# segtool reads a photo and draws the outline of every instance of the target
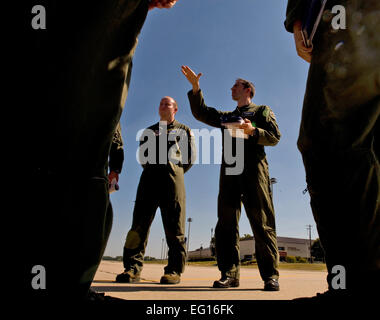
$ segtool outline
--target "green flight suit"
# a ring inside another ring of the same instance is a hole
[[[167,136],[165,140],[159,140],[165,133],[165,128],[159,123],[154,124],[145,130],[143,139],[140,144],[141,149],[149,140],[149,135],[154,141],[154,148],[143,150],[145,154],[149,153],[154,154],[152,158],[142,165],[144,169],[139,182],[133,214],[132,226],[127,235],[123,251],[123,260],[125,271],[134,275],[140,274],[142,270],[145,250],[148,239],[150,227],[159,206],[168,247],[168,264],[165,268],[165,273],[175,273],[180,274],[184,271],[186,259],[185,229],[186,207],[186,200],[184,180],[184,173],[188,171],[195,160],[196,151],[193,134],[188,127],[175,120],[165,127]],[[168,157],[173,153],[178,162],[176,163]],[[165,158],[159,156],[160,151],[164,154]]]
[[[190,90],[188,96],[192,112],[195,118],[213,127],[221,128],[221,115],[232,114],[246,118],[256,125],[258,133],[244,140],[244,167],[242,173],[235,175],[226,175],[226,169],[232,166],[225,163],[225,140],[223,134],[223,156],[220,174],[218,202],[218,220],[215,231],[216,251],[218,267],[223,276],[239,278],[240,274],[239,228],[239,222],[241,211],[241,202],[243,202],[255,239],[255,251],[260,273],[263,280],[278,279],[278,263],[279,259],[275,227],[275,216],[270,185],[268,166],[265,153],[264,146],[273,146],[277,144],[281,135],[274,114],[268,106],[260,106],[253,104],[238,108],[231,112],[222,112],[206,106],[201,91],[195,94]],[[232,143],[237,142],[232,137]]]
[[[148,10],[148,0],[60,1],[39,1],[46,8],[46,30],[35,30],[31,28],[31,6],[26,6],[28,30],[25,40],[24,61],[27,66],[24,73],[27,77],[24,94],[28,98],[24,102],[28,107],[22,115],[21,128],[24,133],[24,153],[23,200],[27,206],[20,214],[23,257],[23,273],[17,276],[23,280],[23,292],[37,299],[62,297],[71,301],[76,298],[81,299],[86,296],[105,249],[112,224],[112,209],[109,197],[107,170],[111,143],[126,100],[131,73],[132,60],[139,33],[144,23]],[[32,267],[40,264],[46,269],[46,290],[36,290],[31,287]]]
[[[345,266],[346,289],[356,290],[363,287],[378,288],[380,265],[380,228],[379,205],[380,193],[379,142],[380,84],[380,39],[378,35],[380,16],[380,3],[376,0],[364,1],[327,1],[327,5],[313,43],[313,49],[303,106],[302,117],[298,141],[298,148],[302,154],[313,215],[316,223],[320,239],[325,252],[328,275],[329,288],[334,289],[332,280],[339,273],[333,270],[334,266]],[[288,1],[287,16],[284,27],[291,33],[294,21],[301,20],[305,2],[301,0]],[[331,13],[334,5],[343,5],[346,12],[346,29],[335,30],[332,23],[336,14]]]
[[[120,174],[122,170],[123,166],[124,158],[124,154],[123,141],[121,131],[121,126],[119,122],[115,131],[112,141],[110,150],[109,161],[109,172],[113,171],[114,172]]]

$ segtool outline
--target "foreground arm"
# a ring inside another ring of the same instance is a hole
[[[289,0],[288,2],[286,14],[286,19],[284,23],[286,30],[294,34],[294,40],[296,48],[297,53],[301,58],[310,63],[312,55],[312,48],[307,48],[304,43],[301,33],[302,24],[301,20],[303,15],[305,11],[305,6],[308,2],[304,0]]]

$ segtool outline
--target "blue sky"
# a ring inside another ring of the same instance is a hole
[[[318,236],[309,203],[309,195],[302,193],[306,186],[304,170],[301,156],[296,147],[308,68],[308,64],[297,56],[292,35],[283,28],[287,0],[179,0],[176,6],[169,10],[151,10],[139,37],[139,42],[134,58],[130,90],[121,120],[122,130],[125,146],[125,159],[123,171],[119,179],[120,190],[110,195],[114,211],[113,226],[105,253],[109,256],[121,255],[126,235],[132,223],[132,214],[137,187],[142,170],[136,159],[137,142],[136,133],[158,121],[158,108],[161,97],[169,95],[177,100],[179,107],[176,119],[194,129],[211,128],[195,119],[191,113],[186,93],[192,88],[180,71],[181,65],[189,65],[196,73],[203,72],[200,83],[207,104],[221,110],[234,110],[237,104],[231,99],[230,88],[238,77],[252,81],[256,88],[255,104],[269,104],[276,116],[282,136],[278,146],[265,148],[271,177],[276,177],[278,183],[274,185],[274,203],[276,214],[277,236],[308,238],[306,224],[312,224],[312,239]],[[193,166],[184,177],[187,195],[187,218],[191,216],[190,250],[209,245],[211,233],[217,222],[217,200],[220,165],[202,163]],[[160,212],[158,209],[151,230],[146,255],[161,257],[161,240],[164,236]],[[240,223],[240,235],[252,232],[243,208]],[[186,235],[189,226],[186,222]]]

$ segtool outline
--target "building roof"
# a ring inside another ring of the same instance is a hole
[[[277,242],[285,243],[304,244],[309,244],[309,239],[296,238],[286,237],[277,237]],[[246,239],[243,240],[240,240],[240,242],[250,241],[254,240],[254,237]],[[193,252],[200,251],[200,248],[197,249],[189,252]],[[208,246],[207,248],[203,248],[203,250],[208,250],[210,249]],[[312,242],[316,240],[314,239],[312,239]]]
[[[309,243],[310,240],[308,239],[297,238],[285,237],[277,237],[277,242],[282,242],[293,243],[304,244],[305,242]],[[243,239],[245,240],[240,240],[240,242],[253,240],[251,239]],[[314,241],[313,238],[312,241]],[[254,237],[253,238],[254,240]]]
[[[283,237],[277,237],[277,241],[280,242],[295,243],[304,244],[305,242],[308,243],[311,241],[308,239],[297,238]],[[313,238],[312,241],[314,241]]]

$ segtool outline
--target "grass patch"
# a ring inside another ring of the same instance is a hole
[[[280,262],[279,267],[280,270],[292,270],[315,271],[327,271],[326,266],[324,263],[312,263],[314,264],[306,263],[290,263]],[[217,267],[217,262],[215,261],[190,261],[186,264],[192,266],[202,266]],[[156,260],[154,261],[144,261],[144,265],[145,263],[160,264],[166,264],[168,260]],[[258,268],[257,263],[253,263],[255,264],[242,264],[241,267],[244,268]]]
[[[313,264],[307,263],[280,263],[279,268],[279,269],[288,270],[297,270],[316,271],[327,271],[326,265],[323,263],[311,263]]]
[[[306,263],[290,263],[280,262],[279,265],[279,269],[282,270],[293,270],[314,271],[327,271],[326,265],[322,263],[312,263],[314,264]],[[257,263],[253,263],[255,264],[242,264],[243,269],[244,268],[258,268]]]
[[[190,261],[189,260],[188,265],[203,266],[217,266],[217,263],[218,262],[210,260],[212,261]]]
[[[288,263],[280,262],[279,265],[279,269],[282,270],[293,270],[314,271],[327,271],[326,265],[322,263],[312,263],[314,264],[306,263]],[[258,268],[257,263],[253,263],[255,264],[242,265],[243,268]]]

